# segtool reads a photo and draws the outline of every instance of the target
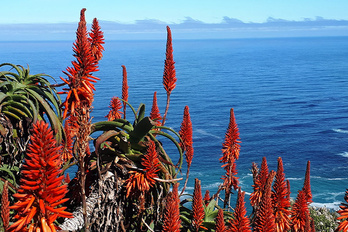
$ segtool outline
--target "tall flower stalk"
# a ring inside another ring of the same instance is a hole
[[[246,210],[244,198],[245,196],[245,192],[242,192],[240,188],[239,188],[238,192],[237,201],[236,207],[234,212],[233,217],[229,222],[230,226],[228,231],[233,232],[251,232],[250,222],[248,217],[246,215],[247,211]]]
[[[224,207],[226,207],[229,202],[231,191],[232,193],[232,187],[235,191],[238,187],[239,181],[238,181],[236,165],[235,161],[239,158],[240,147],[239,134],[238,127],[235,118],[233,108],[231,108],[230,113],[230,119],[229,123],[225,137],[224,143],[222,145],[222,152],[223,154],[219,161],[224,164],[221,166],[225,168],[226,173],[222,178],[224,181],[222,187],[225,191]]]
[[[185,183],[180,195],[182,195],[186,187],[188,181],[189,173],[194,153],[192,137],[192,124],[189,111],[189,107],[185,106],[182,124],[181,123],[181,128],[179,132],[180,137],[183,141],[179,144],[181,145],[181,149],[185,152],[185,158],[187,163],[187,167],[186,178]]]
[[[283,163],[281,157],[279,157],[278,160],[278,165],[277,172],[275,177],[275,181],[273,185],[272,198],[272,202],[274,210],[275,219],[276,227],[276,232],[280,232],[287,231],[290,229],[290,199],[288,195],[289,190],[288,190],[283,167]]]
[[[179,209],[180,205],[180,201],[178,193],[178,189],[179,183],[177,183],[173,186],[173,190],[167,196],[166,204],[164,214],[164,219],[163,228],[162,232],[180,232],[181,221],[180,218],[180,211]]]
[[[157,102],[157,92],[154,92],[153,98],[153,102],[150,114],[150,119],[156,121],[156,125],[159,126],[161,125],[161,122],[160,121],[162,118],[160,114]]]
[[[292,227],[291,229],[296,232],[299,231],[304,231],[306,226],[306,223],[310,223],[312,219],[310,215],[309,209],[309,205],[312,201],[312,197],[310,183],[310,161],[308,161],[307,164],[305,177],[304,184],[302,190],[299,191],[295,202],[292,209],[291,222],[292,220]]]
[[[48,232],[52,231],[56,231],[56,227],[53,222],[59,217],[72,217],[71,213],[65,211],[66,207],[58,207],[69,199],[64,199],[68,187],[62,183],[64,176],[59,168],[61,160],[60,147],[56,145],[56,141],[54,138],[53,133],[48,124],[42,121],[38,121],[33,127],[31,138],[31,142],[28,146],[27,151],[27,156],[23,165],[21,183],[17,193],[13,195],[18,201],[9,209],[14,209],[18,213],[13,217],[17,220],[7,229],[10,231],[23,231],[29,225],[29,231],[38,231],[37,229]]]
[[[123,73],[122,90],[122,99],[124,100],[123,105],[123,114],[125,120],[126,118],[126,107],[127,103],[126,103],[128,100],[128,88],[127,73],[126,68],[123,64],[122,67]]]
[[[254,229],[255,232],[267,232],[274,231],[275,229],[275,220],[273,212],[271,196],[271,192],[272,184],[274,177],[277,174],[272,170],[269,174],[267,179],[265,185],[261,199],[260,206],[256,214]]]
[[[9,225],[9,221],[10,213],[9,207],[8,190],[8,182],[7,179],[4,183],[2,192],[1,203],[1,216],[3,223],[4,230],[7,231],[7,229]]]
[[[98,71],[98,63],[102,56],[104,39],[97,20],[93,20],[92,30],[88,35],[85,18],[85,8],[82,8],[80,15],[80,22],[79,22],[76,34],[76,40],[73,46],[74,56],[76,60],[72,61],[72,67],[68,67],[65,73],[68,77],[67,79],[61,78],[69,87],[64,89],[67,96],[65,101],[62,105],[64,112],[63,117],[65,118],[69,115],[71,123],[72,121],[76,132],[75,141],[76,147],[74,156],[78,158],[78,173],[77,175],[81,189],[81,194],[84,223],[84,228],[86,232],[89,232],[88,223],[86,199],[86,157],[88,157],[90,153],[89,148],[89,137],[91,130],[91,124],[90,113],[94,96],[93,90],[95,90],[93,83],[100,79],[96,77],[91,73]]]
[[[310,161],[307,162],[305,177],[303,189],[304,193],[305,191],[307,201],[309,205],[312,201],[312,197],[310,181]]]
[[[204,229],[205,228],[202,224],[204,219],[205,214],[204,211],[204,206],[202,197],[201,186],[200,182],[196,177],[195,182],[195,183],[193,195],[193,201],[192,205],[193,217],[192,222],[193,230],[197,232],[202,228]]]
[[[253,189],[255,190],[251,193],[250,198],[250,202],[253,208],[253,212],[254,212],[258,211],[259,205],[261,201],[264,190],[269,173],[268,165],[267,162],[266,157],[263,157],[261,165],[261,169],[257,172],[253,172],[254,180]]]
[[[170,96],[172,91],[176,86],[176,81],[177,81],[175,68],[174,64],[175,64],[173,57],[172,38],[171,30],[169,26],[167,26],[167,37],[166,52],[166,56],[164,69],[163,80],[163,84],[167,94],[167,98],[165,112],[162,121],[162,127],[165,123],[166,117],[168,112],[170,100]]]
[[[298,232],[302,231],[306,231],[305,230],[306,221],[308,221],[309,211],[307,203],[306,194],[303,190],[300,190],[298,193],[296,200],[292,208],[292,212],[291,219],[292,223],[291,227],[292,231]]]
[[[221,208],[218,210],[218,214],[215,221],[216,223],[215,232],[225,232],[226,230],[226,228],[224,220],[223,210]]]

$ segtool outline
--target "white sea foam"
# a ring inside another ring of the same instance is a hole
[[[347,180],[348,178],[327,178],[327,180],[334,181],[338,180],[337,181],[343,180]]]
[[[219,139],[221,139],[221,137],[215,135],[210,133],[205,130],[201,129],[196,129],[194,132],[204,135],[205,135]]]
[[[348,130],[340,129],[331,129],[334,131],[339,133],[343,133],[348,134]]]
[[[215,188],[219,187],[219,185],[223,183],[220,182],[216,182],[211,184],[205,185],[203,185],[202,188],[206,189]]]
[[[251,193],[249,192],[245,192],[246,195],[251,195]]]
[[[302,178],[290,178],[292,177],[286,179],[291,180],[297,181],[302,180],[304,179]]]
[[[345,157],[347,157],[348,159],[348,152],[343,152],[338,154],[338,155]]]

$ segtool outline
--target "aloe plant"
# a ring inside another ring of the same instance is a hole
[[[7,68],[8,71],[0,71],[0,104],[1,136],[4,141],[0,149],[0,153],[5,159],[14,161],[16,155],[23,153],[28,142],[30,124],[35,122],[39,119],[49,121],[54,131],[57,141],[59,144],[63,136],[63,130],[61,120],[61,111],[59,107],[61,103],[60,97],[57,94],[56,90],[51,85],[47,78],[52,78],[48,75],[44,74],[39,74],[31,75],[29,69],[22,66],[8,63],[2,63],[0,68]],[[23,156],[16,160],[18,161],[22,160]],[[13,157],[5,157],[10,155]]]
[[[8,63],[2,63],[0,67],[3,71],[0,71],[0,166],[0,189],[7,180],[10,192],[10,199],[12,199],[12,194],[18,189],[19,173],[29,139],[31,124],[39,120],[50,122],[52,128],[53,128],[56,141],[60,144],[64,136],[64,132],[61,121],[61,111],[59,107],[61,103],[60,97],[57,94],[56,89],[52,87],[48,79],[53,77],[45,74],[30,74],[30,69],[22,66]]]

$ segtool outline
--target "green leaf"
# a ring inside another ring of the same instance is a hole
[[[135,124],[139,123],[142,119],[143,121],[143,119],[145,115],[145,104],[141,103],[139,106],[138,111],[137,109],[137,114],[138,116],[136,120]]]
[[[135,125],[134,130],[129,133],[130,135],[130,141],[133,145],[134,142],[136,144],[140,142],[151,129],[154,125],[153,121],[148,117],[144,117],[139,123]]]
[[[4,172],[8,174],[12,179],[12,182],[15,182],[16,180],[15,175],[13,174],[11,170],[7,164],[3,164],[0,168],[0,172]],[[3,173],[1,176],[4,177]]]
[[[51,107],[47,102],[46,100],[41,97],[38,93],[30,89],[27,89],[28,92],[35,98],[36,98],[41,105],[44,109],[48,116],[48,118],[51,124],[51,126],[55,133],[57,138],[59,145],[62,139],[62,130],[64,130],[61,122]]]
[[[23,104],[20,102],[11,100],[7,102],[9,103],[8,104],[12,106],[15,106],[16,108],[21,110],[24,111],[27,116],[25,117],[29,117],[32,118],[33,116],[29,109]]]
[[[181,169],[183,161],[183,152],[180,145],[179,144],[172,136],[164,132],[155,130],[151,130],[150,133],[151,135],[156,134],[161,135],[169,139],[174,143],[178,150],[180,155],[179,160],[179,170]]]
[[[11,106],[12,105],[9,105],[5,107],[4,110],[7,110],[14,113],[18,115],[19,113],[21,116],[28,117],[28,115],[26,113],[19,109]]]
[[[133,131],[134,128],[133,127],[129,122],[123,119],[118,119],[114,121],[105,121],[97,122],[91,125],[91,134],[97,131],[119,130],[124,130],[129,133],[129,132]]]
[[[21,118],[17,115],[11,112],[5,110],[1,111],[8,116],[14,118],[18,120],[21,120]]]

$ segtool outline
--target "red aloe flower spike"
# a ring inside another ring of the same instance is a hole
[[[101,31],[98,20],[95,17],[93,20],[91,31],[89,34],[89,39],[91,46],[91,52],[94,57],[95,61],[98,62],[100,61],[103,55],[102,54],[102,53],[104,50],[103,44],[105,43],[104,40],[103,32]]]
[[[189,146],[190,147],[191,147],[193,143],[192,140],[192,123],[190,118],[189,107],[187,106],[185,106],[184,111],[183,120],[181,124],[181,128],[179,132],[180,137],[182,140],[182,142],[180,142],[181,149],[184,151],[187,151]],[[186,160],[189,166],[190,164],[191,166],[192,157],[188,157],[186,154]]]
[[[120,99],[117,97],[113,97],[111,100],[109,108],[110,108],[110,110],[107,116],[104,116],[108,118],[108,121],[112,121],[116,119],[120,119],[121,117],[122,112],[120,110],[122,107]]]
[[[312,197],[310,181],[310,161],[308,161],[307,164],[305,178],[304,183],[303,190],[305,193],[306,194],[307,202],[310,203],[312,202]]]
[[[201,186],[200,182],[196,177],[195,182],[195,184],[194,188],[193,197],[192,209],[193,213],[192,225],[194,229],[194,230],[198,232],[200,228],[205,229],[202,225],[204,218],[205,215],[204,210],[202,195],[201,190]]]
[[[185,106],[182,124],[181,123],[181,128],[179,132],[180,137],[182,140],[182,142],[180,142],[181,149],[185,152],[185,156],[187,164],[187,169],[186,178],[184,186],[180,195],[183,194],[184,191],[186,187],[188,180],[190,168],[192,161],[192,160],[194,153],[192,137],[192,125],[190,117],[189,108],[188,106]]]
[[[141,194],[149,190],[153,186],[154,186],[156,182],[155,178],[158,178],[157,173],[159,170],[160,162],[156,151],[156,147],[155,143],[151,140],[148,145],[147,154],[143,158],[141,163],[144,168],[144,172],[133,171],[129,171],[130,176],[125,183],[127,191],[126,196]]]
[[[345,198],[344,196],[345,203],[341,203],[340,208],[341,209],[336,212],[339,214],[341,215],[336,219],[339,220],[339,225],[336,231],[348,231],[348,188],[345,193]]]
[[[309,215],[309,211],[307,201],[306,193],[302,190],[301,189],[298,193],[296,200],[292,208],[292,212],[291,219],[292,223],[291,227],[292,231],[299,232],[304,230],[307,218]]]
[[[232,187],[236,190],[238,187],[239,182],[236,176],[238,172],[237,172],[235,160],[239,158],[240,144],[239,146],[240,141],[238,141],[239,137],[238,127],[235,118],[233,108],[230,108],[230,119],[226,134],[225,135],[225,140],[222,146],[222,152],[223,154],[221,158],[219,159],[221,163],[225,163],[221,166],[226,170],[226,174],[223,177],[224,182],[221,188],[225,189],[225,193],[224,208],[228,203],[230,198],[231,190],[232,192]]]
[[[250,202],[253,207],[253,209],[257,211],[257,209],[261,200],[265,185],[268,177],[269,171],[267,163],[266,157],[263,157],[260,172],[257,174],[256,183],[254,178],[254,184],[253,186],[254,190],[252,194],[251,192],[250,198]]]
[[[173,187],[173,188],[172,192],[168,194],[166,204],[164,215],[164,221],[163,228],[162,232],[180,232],[181,221],[180,218],[180,212],[179,208],[180,206],[180,201],[178,193],[178,189],[179,183],[176,183]]]
[[[160,163],[156,149],[156,145],[155,145],[154,141],[150,140],[148,146],[147,150],[147,154],[144,157],[141,163],[144,167],[145,175],[146,178],[149,182],[150,187],[152,187],[155,183],[155,182],[154,178],[158,178],[157,174],[156,173],[160,170],[159,167],[161,165]]]
[[[174,63],[175,64],[173,57],[172,38],[171,31],[168,25],[167,27],[167,37],[166,52],[165,67],[164,65],[163,83],[164,87],[167,93],[167,100],[165,112],[163,118],[162,125],[164,125],[168,110],[169,109],[170,95],[172,91],[176,86],[176,81],[177,81],[175,69]]]
[[[80,20],[76,34],[76,40],[73,46],[74,56],[76,59],[76,61],[72,61],[72,67],[68,67],[63,73],[67,75],[68,79],[61,78],[67,85],[68,83],[68,88],[63,89],[67,95],[65,102],[61,103],[64,110],[63,118],[65,118],[69,115],[74,113],[76,108],[78,108],[82,102],[90,106],[93,100],[93,90],[95,90],[94,85],[90,82],[95,82],[100,79],[92,75],[93,72],[98,71],[97,62],[92,53],[90,41],[88,40],[87,33],[86,23],[84,14],[86,10],[85,8],[81,10]]]
[[[6,180],[3,186],[2,196],[1,199],[1,216],[3,223],[3,228],[7,231],[6,229],[8,228],[9,224],[10,211],[9,208],[8,189],[8,181]]]
[[[123,72],[122,90],[122,98],[124,101],[128,101],[128,90],[127,73],[126,68],[123,64],[122,66]],[[126,119],[126,102],[123,102],[123,109],[124,119]]]
[[[21,184],[17,193],[13,195],[18,201],[14,205],[8,208],[17,210],[17,214],[14,218],[18,220],[7,229],[18,231],[24,230],[34,217],[33,225],[34,229],[41,228],[38,230],[47,231],[44,224],[40,224],[40,220],[47,220],[48,224],[52,223],[59,217],[72,217],[71,213],[64,211],[67,207],[56,207],[69,199],[64,199],[67,190],[67,186],[62,184],[65,175],[60,176],[62,170],[59,170],[60,156],[59,150],[62,148],[57,147],[53,134],[48,124],[42,121],[38,121],[33,126],[31,138],[31,142],[28,146],[27,151],[27,158],[25,158],[25,163],[21,172]]]
[[[269,174],[264,187],[260,204],[260,207],[257,212],[256,215],[254,230],[256,232],[268,232],[275,231],[275,219],[273,213],[272,203],[271,196],[271,192],[272,184],[274,177],[276,173],[272,170]]]
[[[238,126],[235,119],[233,108],[231,108],[230,111],[230,121],[225,136],[225,140],[223,144],[222,145],[222,150],[223,156],[219,159],[224,163],[228,163],[231,158],[233,158],[237,161],[239,157],[240,147],[239,143],[242,143],[238,140],[240,139],[239,135]]]
[[[223,209],[222,211],[221,207],[218,211],[218,214],[216,218],[216,227],[215,232],[225,232],[226,230],[224,219]]]
[[[150,114],[150,119],[156,121],[156,125],[159,126],[161,125],[161,122],[160,121],[162,118],[160,114],[159,109],[157,103],[157,92],[154,92],[153,98],[153,102]]]
[[[246,215],[247,211],[246,210],[244,198],[245,196],[245,192],[242,192],[240,188],[239,187],[237,201],[235,211],[232,219],[229,221],[230,227],[228,231],[233,232],[251,232],[250,222],[248,217]]]
[[[203,200],[206,207],[208,205],[211,199],[210,195],[210,191],[208,190],[206,190]]]
[[[274,211],[276,227],[276,232],[280,232],[287,231],[290,229],[290,209],[289,211],[290,205],[290,200],[288,197],[288,191],[285,179],[285,176],[283,167],[283,163],[281,157],[279,157],[278,160],[278,166],[272,193],[272,202]]]

